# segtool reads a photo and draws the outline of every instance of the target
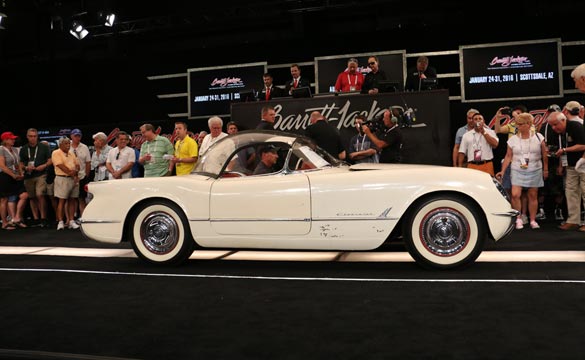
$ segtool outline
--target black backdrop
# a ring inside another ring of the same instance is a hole
[[[350,139],[355,134],[354,123],[355,116],[361,113],[366,115],[370,119],[380,114],[389,107],[399,107],[405,110],[412,107],[416,120],[411,123],[412,127],[401,129],[404,137],[403,158],[404,163],[443,165],[450,165],[451,144],[449,122],[449,109],[448,90],[437,90],[417,93],[387,93],[374,96],[366,95],[318,97],[310,99],[280,99],[272,100],[269,104],[275,107],[277,114],[275,125],[276,130],[303,133],[309,122],[310,113],[314,111],[320,111],[329,121],[333,125],[338,128],[347,147]],[[254,129],[260,120],[261,109],[267,102],[254,102],[252,103],[232,103],[231,119],[236,122],[244,129]]]

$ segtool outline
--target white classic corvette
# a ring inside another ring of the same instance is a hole
[[[351,166],[332,157],[306,138],[292,134],[272,131],[245,131],[218,141],[200,159],[192,175],[93,182],[87,187],[93,198],[84,211],[81,222],[84,235],[98,241],[110,243],[130,241],[138,257],[155,264],[176,264],[186,261],[195,249],[250,249],[335,250],[355,251],[376,249],[386,242],[402,238],[411,256],[424,267],[447,269],[472,263],[480,255],[487,237],[497,241],[511,232],[516,211],[512,209],[500,184],[488,174],[471,169],[424,165],[392,164],[361,164]],[[257,162],[263,147],[275,147],[279,158],[270,173],[255,176],[245,162]]]

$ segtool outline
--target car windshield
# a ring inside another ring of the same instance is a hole
[[[218,178],[223,171],[233,171],[237,158],[245,165],[248,159],[241,159],[242,155],[256,156],[256,159],[250,158],[251,162],[258,162],[260,149],[269,146],[277,149],[279,159],[276,171],[295,171],[319,169],[332,166],[338,166],[343,163],[338,160],[316,145],[308,138],[290,133],[271,131],[243,131],[235,135],[231,135],[222,139],[210,147],[200,158],[193,173],[206,175]],[[254,168],[243,169],[240,165],[237,170],[244,175],[251,175]]]

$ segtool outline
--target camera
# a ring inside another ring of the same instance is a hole
[[[547,108],[547,112],[561,112],[562,110],[560,106],[556,104],[552,104]]]
[[[558,150],[559,149],[558,146],[554,145],[547,145],[548,149],[548,157],[556,157],[556,153]]]
[[[377,132],[379,130],[384,128],[385,127],[383,119],[384,115],[382,114],[381,114],[372,119],[365,121],[364,124],[365,125],[373,132]]]
[[[512,112],[510,107],[505,107],[501,109],[500,113],[503,115],[511,115]]]

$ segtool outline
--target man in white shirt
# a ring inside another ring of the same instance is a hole
[[[218,116],[214,116],[208,119],[208,126],[210,130],[210,133],[206,135],[201,144],[201,147],[199,152],[200,156],[204,155],[208,148],[216,142],[225,137],[229,135],[222,131],[223,124],[223,120]]]
[[[129,135],[125,131],[120,131],[117,135],[117,147],[108,153],[106,162],[106,166],[108,173],[108,179],[124,179],[131,178],[131,170],[136,160],[136,155],[135,150],[127,146],[130,139]]]
[[[483,116],[479,113],[473,114],[473,121],[476,127],[463,135],[459,150],[458,164],[461,168],[463,165],[465,156],[467,156],[467,167],[486,172],[494,177],[493,154],[493,148],[497,148],[499,140],[495,132],[485,125]]]

